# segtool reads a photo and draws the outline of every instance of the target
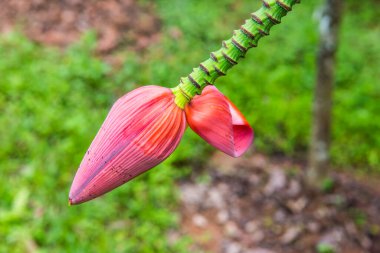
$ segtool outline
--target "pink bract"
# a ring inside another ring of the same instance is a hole
[[[75,176],[69,195],[70,204],[78,204],[95,198],[119,186],[155,166],[164,160],[172,153],[179,143],[186,127],[185,113],[174,102],[174,95],[170,89],[157,86],[144,86],[125,95],[116,101],[103,124],[85,155]]]
[[[241,156],[250,146],[253,140],[253,131],[247,121],[242,114],[233,103],[228,100],[215,86],[207,86],[200,96],[195,96],[191,102],[185,108],[187,121],[189,125],[193,130],[210,144],[229,155],[236,157]]]

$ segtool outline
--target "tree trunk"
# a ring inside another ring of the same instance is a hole
[[[331,122],[332,100],[332,95],[334,83],[334,75],[335,55],[338,43],[338,32],[342,7],[342,0],[326,0],[320,19],[319,31],[320,33],[320,40],[319,49],[317,57],[317,72],[313,108],[313,120],[309,156],[308,167],[306,173],[306,180],[309,186],[314,187],[320,186],[321,181],[326,177],[329,165],[329,154],[330,136]]]

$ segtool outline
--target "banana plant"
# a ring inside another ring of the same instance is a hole
[[[271,27],[281,22],[281,18],[285,16],[299,0],[264,0],[262,7],[251,15],[240,28],[234,31],[231,38],[222,42],[222,48],[210,54],[210,58],[200,63],[188,76],[180,78],[179,84],[173,88],[167,88],[159,86],[143,86],[128,93],[115,102],[86,153],[73,180],[69,195],[69,204],[79,204],[100,196],[127,182],[164,161],[177,147],[188,125],[195,132],[214,147],[233,157],[241,156],[249,147],[253,140],[253,130],[243,115],[232,102],[217,89],[214,84],[218,77],[226,75],[228,70],[238,64],[239,60],[244,57],[249,49],[257,46],[260,39],[268,35]]]

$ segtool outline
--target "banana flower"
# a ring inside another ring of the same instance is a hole
[[[222,43],[222,48],[210,54],[210,58],[198,65],[188,76],[181,78],[179,85],[172,89],[155,86],[145,86],[132,91],[116,101],[84,157],[76,174],[69,193],[69,204],[78,204],[95,198],[117,187],[159,164],[169,156],[179,144],[187,125],[200,136],[210,144],[231,156],[236,157],[242,155],[249,147],[253,139],[253,132],[247,121],[237,108],[219,91],[213,85],[218,77],[226,75],[228,69],[236,65],[240,59],[244,57],[249,49],[257,46],[260,39],[268,35],[272,26],[281,23],[281,18],[285,16],[299,0],[264,0],[261,8],[252,14],[239,29],[234,31],[233,36]]]

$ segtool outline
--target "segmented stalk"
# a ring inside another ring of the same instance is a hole
[[[247,19],[240,29],[234,31],[232,38],[222,42],[222,48],[210,54],[210,58],[203,62],[197,67],[187,76],[180,79],[180,84],[172,90],[176,97],[175,101],[178,106],[182,108],[197,94],[201,94],[202,90],[208,85],[212,85],[218,77],[226,75],[227,71],[232,67],[237,64],[240,58],[244,57],[249,49],[258,45],[258,41],[263,37],[267,36],[272,26],[280,23],[282,18],[291,10],[293,5],[301,1],[299,0],[263,0],[263,6],[257,11],[251,14],[251,18]]]

